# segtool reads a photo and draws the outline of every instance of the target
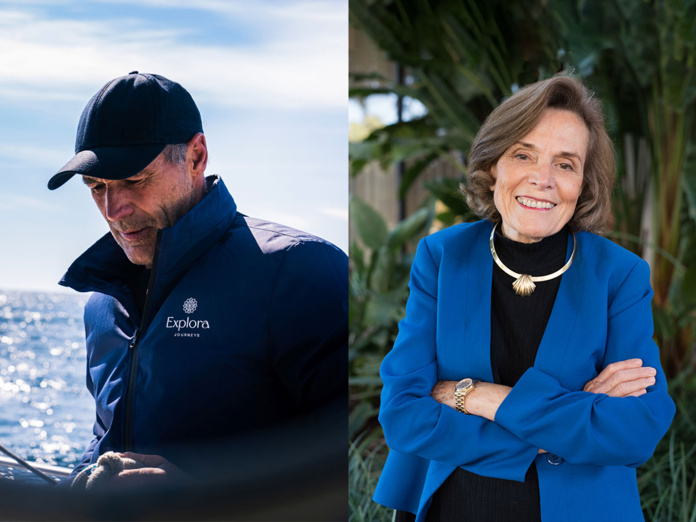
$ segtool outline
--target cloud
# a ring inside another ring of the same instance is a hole
[[[65,212],[65,208],[55,205],[49,204],[43,199],[18,194],[8,193],[4,193],[2,198],[0,200],[0,209],[4,211],[18,211],[32,209],[44,211]]]
[[[55,150],[49,149],[43,146],[35,146],[15,144],[0,144],[0,158],[9,159],[25,164],[29,163],[34,167],[45,167],[50,169],[51,171],[55,170],[70,159],[70,150],[66,151]]]
[[[348,209],[345,207],[325,207],[319,209],[319,213],[333,218],[337,218],[343,221],[348,222]]]
[[[75,19],[48,13],[48,5],[66,5],[70,3],[38,2],[25,9],[26,4],[0,5],[0,95],[6,98],[83,99],[109,79],[134,69],[170,75],[193,92],[195,99],[235,107],[279,107],[291,109],[345,107],[347,87],[347,12],[342,2],[252,2],[218,2],[210,0],[195,3],[196,9],[252,21],[259,29],[260,40],[241,45],[221,44],[195,24],[173,23],[165,29],[152,18],[137,17],[137,9],[127,9],[128,16],[105,15],[102,9],[101,18]],[[191,8],[192,2],[145,0],[136,4],[171,9]],[[134,2],[110,0],[103,4],[134,4]]]
[[[232,16],[236,18],[261,19],[266,20],[270,17],[285,20],[299,19],[309,22],[335,22],[345,25],[347,12],[347,2],[343,0],[314,0],[298,1],[256,0],[252,2],[245,0],[196,0],[195,5],[189,0],[97,0],[98,2],[106,4],[124,5],[129,4],[133,5],[166,8],[206,10],[221,15]]]

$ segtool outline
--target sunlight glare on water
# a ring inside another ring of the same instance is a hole
[[[0,291],[0,410],[0,443],[28,460],[70,467],[77,463],[90,439],[94,414],[93,401],[85,386],[85,347],[82,314],[87,295],[13,290]]]

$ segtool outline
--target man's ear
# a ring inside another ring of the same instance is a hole
[[[203,133],[198,133],[188,142],[186,164],[190,173],[194,178],[197,177],[204,176],[207,165],[207,161],[208,157],[206,140]]]

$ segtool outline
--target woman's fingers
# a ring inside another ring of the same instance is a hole
[[[584,391],[589,391],[595,393],[605,393],[616,385],[609,381],[620,372],[632,369],[638,369],[642,367],[642,359],[628,359],[630,360],[621,361],[607,365],[600,373],[599,375],[587,383],[584,388]]]
[[[606,386],[610,389],[618,388],[618,391],[624,393],[630,393],[632,384],[637,381],[645,383],[653,378],[653,382],[648,382],[648,386],[654,384],[655,369],[648,367],[628,370],[622,370],[612,375],[606,382]]]
[[[616,374],[606,381],[602,381],[599,377],[591,381],[585,386],[584,391],[588,391],[594,393],[603,393],[611,396],[620,397],[627,396],[639,390],[647,388],[655,384],[654,374],[647,371],[643,372],[630,372],[626,372]]]
[[[621,371],[632,369],[641,368],[643,365],[642,359],[636,358],[617,362],[607,365],[598,376],[599,377],[604,376],[609,377]]]
[[[588,384],[593,383],[600,385],[609,382],[612,378],[616,379],[616,376],[628,370],[641,369],[642,367],[642,359],[628,359],[630,360],[621,361],[610,364],[605,367],[595,379],[591,380]]]
[[[603,393],[615,397],[638,396],[646,392],[647,388],[655,384],[656,369],[649,367],[643,367],[641,359],[631,359],[629,360],[616,362],[609,365],[595,378],[588,382],[583,389],[586,391],[594,393]]]
[[[614,397],[623,397],[632,395],[637,392],[645,391],[649,387],[655,384],[655,377],[639,377],[634,379],[620,382],[606,392],[601,392]]]

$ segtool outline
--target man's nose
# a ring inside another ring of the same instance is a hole
[[[108,221],[116,222],[128,216],[133,212],[133,207],[128,192],[116,186],[106,187],[105,200],[105,216]]]

